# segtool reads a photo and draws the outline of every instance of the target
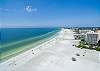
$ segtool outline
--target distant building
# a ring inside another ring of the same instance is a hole
[[[98,42],[98,33],[94,32],[89,32],[87,33],[86,34],[86,39],[85,39],[88,44],[96,45]]]
[[[82,33],[81,35],[80,33],[80,39],[84,39],[85,41],[86,34]]]
[[[91,32],[93,30],[79,30],[79,33],[82,34],[86,34],[87,32]]]
[[[96,31],[98,34],[98,38],[100,41],[100,30],[96,30]]]
[[[89,32],[95,32],[89,29],[84,30],[86,29],[81,29],[83,30],[79,30],[80,38],[81,39],[85,39],[86,37],[86,33]]]

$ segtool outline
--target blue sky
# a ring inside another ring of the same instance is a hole
[[[95,26],[100,27],[100,0],[0,0],[0,23],[2,26],[3,27],[60,27],[64,26],[73,27],[86,27]]]

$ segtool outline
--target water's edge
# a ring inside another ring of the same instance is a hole
[[[57,35],[57,32],[61,31],[59,30],[55,30],[57,31],[53,31],[46,34],[41,37],[44,37],[44,39],[40,40],[33,44],[34,43],[28,44],[30,45],[22,46],[22,47],[26,48],[21,50],[20,49],[14,50],[12,50],[16,52],[9,54],[11,55],[6,55],[6,53],[4,54],[0,53],[0,63],[5,61],[9,59],[22,53],[32,48],[36,47],[36,46],[41,44],[51,39]],[[51,34],[52,34],[52,35],[51,36]],[[48,37],[47,38],[47,36],[48,36]]]

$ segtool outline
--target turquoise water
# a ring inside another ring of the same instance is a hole
[[[49,32],[56,30],[55,28],[3,28],[3,30],[2,28],[0,33],[1,33],[0,37],[1,35],[1,43],[4,44],[6,43],[13,42],[25,39],[32,37],[35,37],[40,36]]]
[[[19,53],[29,49],[33,47],[31,46],[35,46],[42,43],[43,42],[47,41],[46,40],[54,35],[59,31],[61,30],[57,28],[4,28],[6,29],[1,29],[0,36],[1,37],[0,40],[0,59],[2,60],[3,59],[7,59],[13,56],[18,54]]]

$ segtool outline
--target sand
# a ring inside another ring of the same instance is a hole
[[[78,41],[76,40],[74,40],[73,31],[68,29],[62,29],[58,34],[57,36],[47,42],[44,43],[38,46],[37,47],[27,51],[21,54],[6,61],[0,64],[0,71],[100,71],[100,55],[99,57],[100,52],[98,52],[94,50],[82,49],[76,48],[76,47],[72,45],[74,44],[78,44]],[[76,58],[76,61],[72,61],[72,57]],[[79,55],[81,56],[76,56],[77,53],[81,54]]]

